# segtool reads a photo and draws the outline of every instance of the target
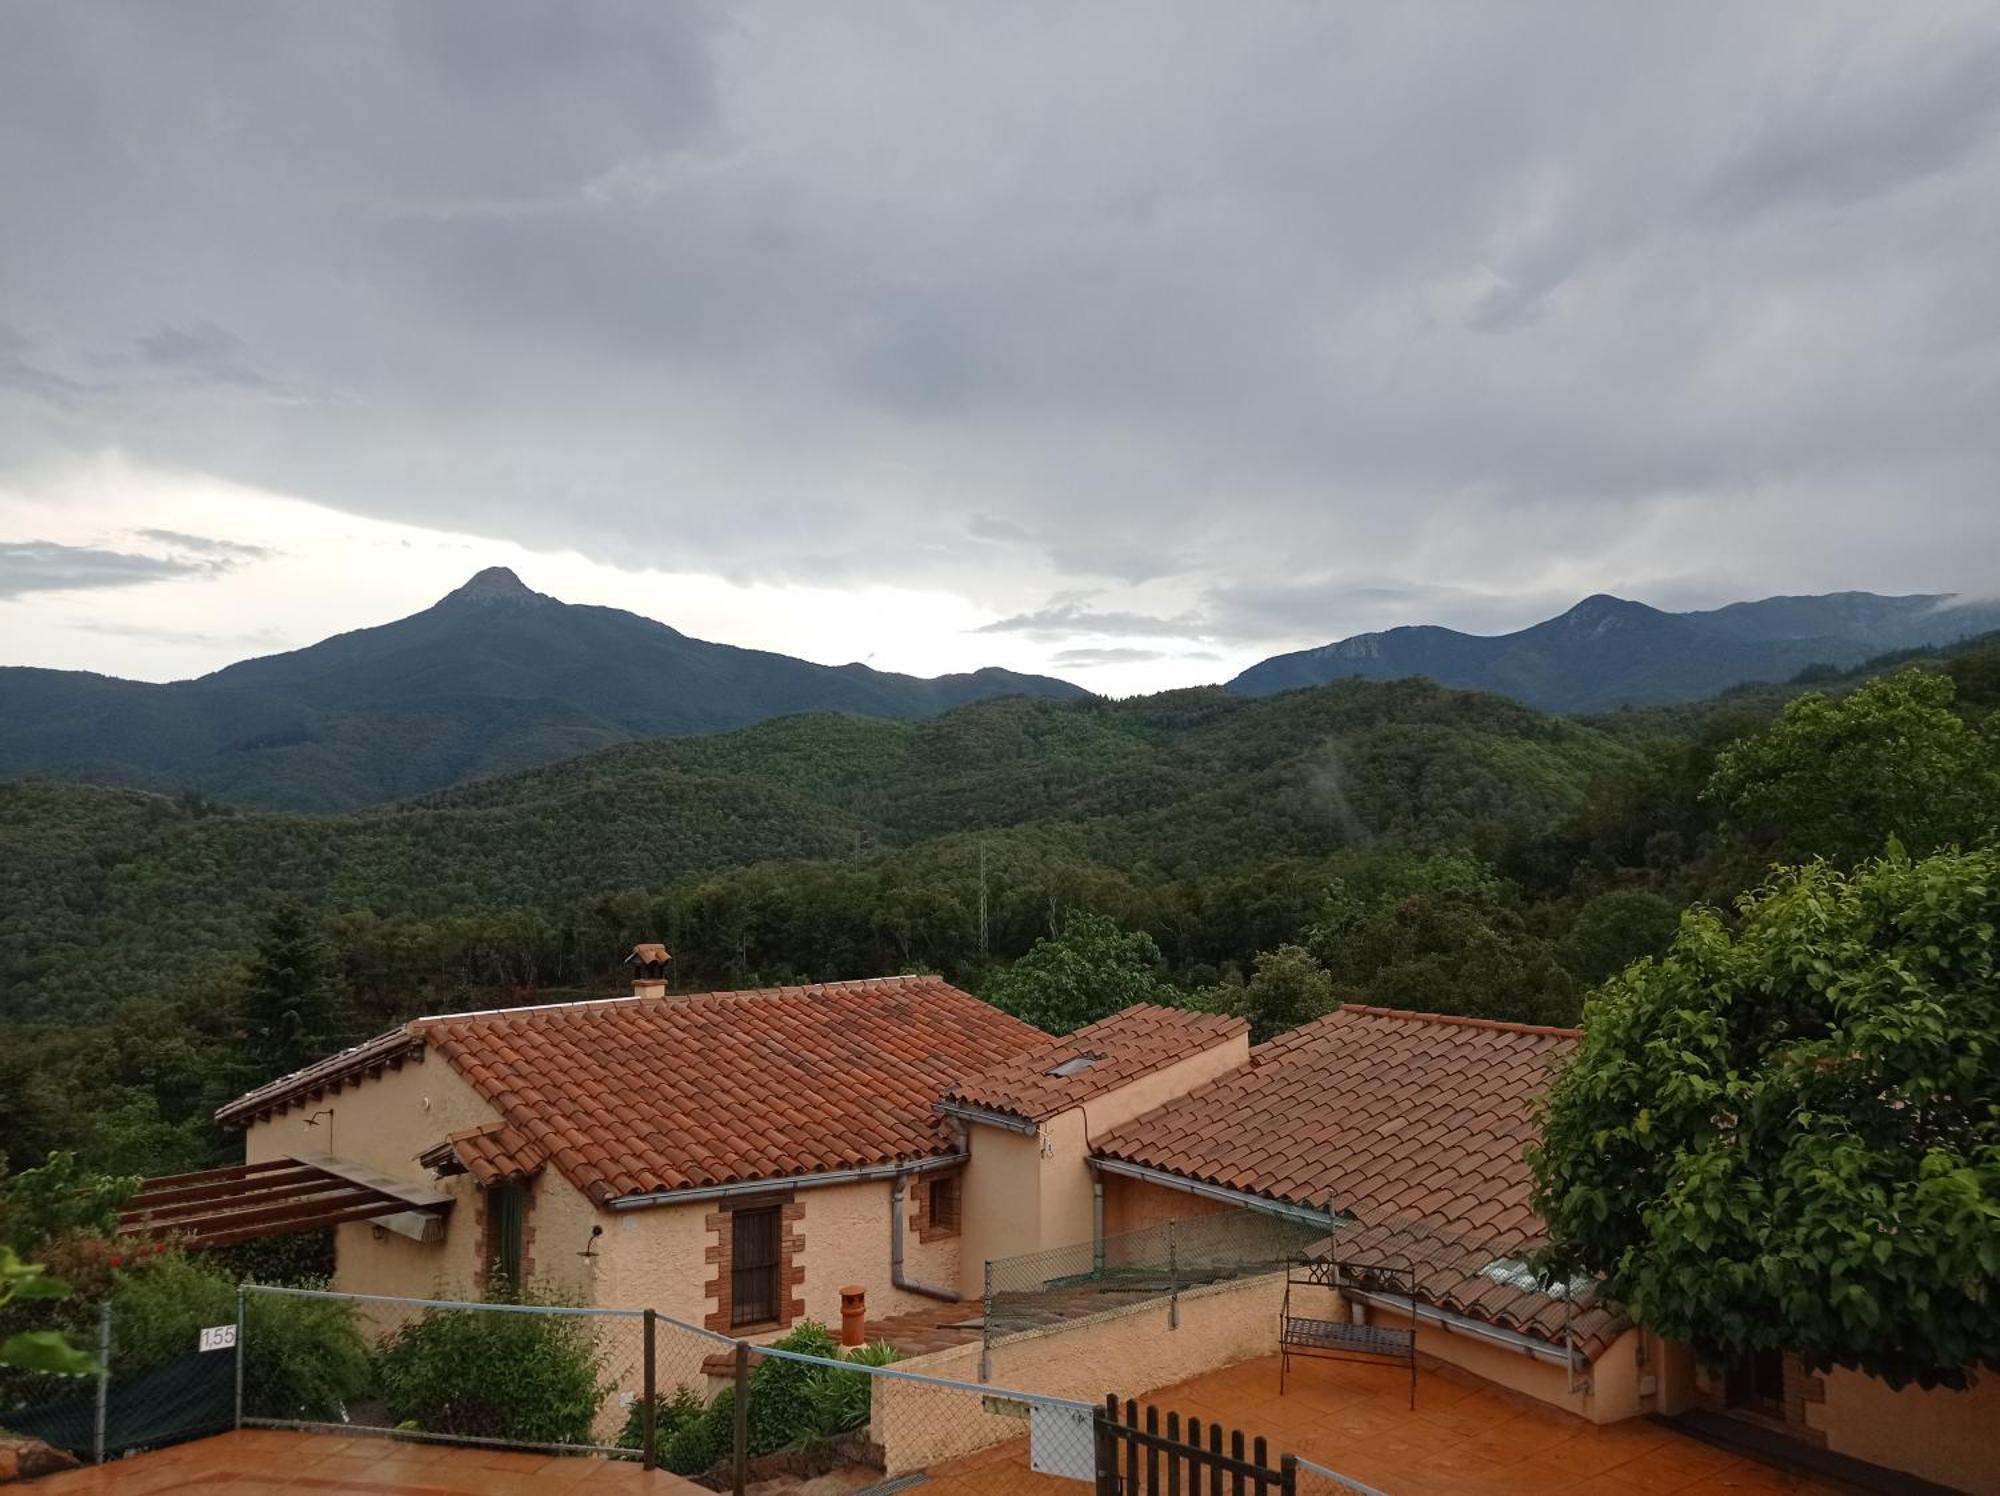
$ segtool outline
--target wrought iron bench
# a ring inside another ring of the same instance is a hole
[[[1281,1396],[1285,1390],[1293,1356],[1403,1364],[1408,1367],[1410,1408],[1414,1408],[1416,1373],[1415,1346],[1416,1307],[1414,1266],[1376,1262],[1345,1261],[1329,1256],[1295,1260],[1289,1269],[1280,1320]],[[1394,1328],[1313,1317],[1293,1312],[1294,1287],[1364,1291],[1374,1295],[1393,1295],[1409,1301],[1410,1327]]]

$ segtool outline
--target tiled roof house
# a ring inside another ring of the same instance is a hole
[[[1686,1352],[1632,1327],[1586,1283],[1543,1285],[1523,1261],[1540,1239],[1524,1152],[1535,1133],[1535,1102],[1579,1037],[1576,1031],[1353,1004],[1254,1048],[1242,1019],[1143,1004],[1054,1038],[931,976],[688,995],[668,992],[664,946],[638,952],[632,998],[424,1018],[245,1094],[218,1114],[245,1133],[247,1202],[234,1218],[337,1219],[337,1286],[416,1298],[473,1291],[495,1271],[548,1284],[580,1302],[641,1307],[745,1339],[777,1333],[803,1315],[836,1322],[843,1288],[862,1287],[871,1317],[934,1332],[926,1369],[966,1378],[981,1374],[976,1338],[987,1267],[1040,1263],[1081,1297],[1131,1391],[1190,1351],[1158,1336],[1217,1335],[1217,1354],[1243,1360],[1274,1348],[1281,1281],[1252,1263],[1234,1279],[1195,1285],[1230,1297],[1098,1313],[1095,1265],[1165,1230],[1176,1243],[1274,1221],[1343,1262],[1408,1264],[1412,1288],[1397,1298],[1377,1275],[1346,1279],[1313,1313],[1414,1330],[1419,1352],[1601,1423],[1685,1407],[1707,1394]],[[1783,1364],[1782,1417],[1813,1438],[1812,1402],[1837,1384],[1792,1366]],[[188,1184],[170,1179],[148,1201],[185,1199]],[[210,1210],[207,1184],[181,1212]]]
[[[802,1315],[837,1319],[839,1289],[858,1282],[879,1312],[918,1307],[960,1281],[957,1196],[966,1158],[961,1130],[933,1107],[954,1080],[1051,1041],[1044,1033],[933,977],[912,976],[735,992],[671,995],[652,977],[630,998],[423,1018],[249,1093],[220,1110],[220,1121],[245,1129],[247,1161],[328,1156],[396,1175],[428,1168],[457,1199],[448,1214],[406,1231],[367,1221],[339,1227],[337,1282],[354,1290],[415,1295],[476,1289],[496,1269],[605,1304],[640,1303],[730,1333],[780,1329]]]

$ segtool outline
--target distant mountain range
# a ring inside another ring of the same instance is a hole
[[[1886,652],[1946,643],[2000,628],[2000,603],[1970,601],[1953,594],[1893,596],[1846,592],[1812,596],[1774,597],[1705,611],[1672,613],[1608,595],[1591,596],[1559,616],[1511,634],[1480,637],[1437,626],[1398,627],[1264,660],[1233,678],[1228,689],[1240,694],[1263,695],[1353,676],[1382,679],[1422,676],[1448,686],[1495,692],[1548,711],[1593,712],[1698,699],[1749,681],[1786,681],[1812,665],[1848,667]]]
[[[389,624],[342,634],[297,651],[242,662],[196,680],[157,685],[80,672],[0,667],[0,778],[38,776],[173,792],[189,788],[241,806],[332,811],[417,794],[482,776],[528,768],[633,738],[716,732],[795,712],[840,711],[889,718],[922,717],[977,700],[1012,694],[1071,699],[1090,694],[1061,680],[991,669],[928,679],[877,671],[857,663],[836,667],[691,638],[659,622],[613,608],[568,604],[528,589],[511,570],[491,567],[422,612]]]

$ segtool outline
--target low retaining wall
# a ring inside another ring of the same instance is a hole
[[[1088,1318],[1020,1332],[993,1343],[988,1397],[884,1380],[876,1384],[870,1437],[884,1449],[890,1478],[1028,1434],[1027,1406],[1006,1401],[1006,1390],[1099,1403],[1107,1392],[1134,1397],[1232,1364],[1275,1354],[1284,1273],[1185,1290],[1175,1309],[1166,1298],[1123,1307]],[[982,1347],[973,1342],[898,1364],[899,1368],[966,1382],[978,1382]]]

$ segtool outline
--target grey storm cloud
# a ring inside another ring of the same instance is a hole
[[[143,528],[132,532],[144,540],[201,556],[232,562],[268,559],[274,552],[271,548],[162,528]]]
[[[77,0],[9,7],[0,88],[0,480],[107,451],[409,523],[756,581],[935,586],[975,599],[1034,637],[1313,641],[1397,621],[1516,624],[1588,591],[1693,592],[1690,601],[1833,587],[1991,592],[2000,406],[2000,43],[1983,4],[1758,6],[1117,4],[544,5],[491,0],[325,5]],[[1088,605],[1060,602],[1082,577],[1111,589]]]
[[[175,578],[200,575],[212,569],[215,563],[40,541],[0,542],[0,599],[11,599],[35,592],[60,592],[131,586]]]

